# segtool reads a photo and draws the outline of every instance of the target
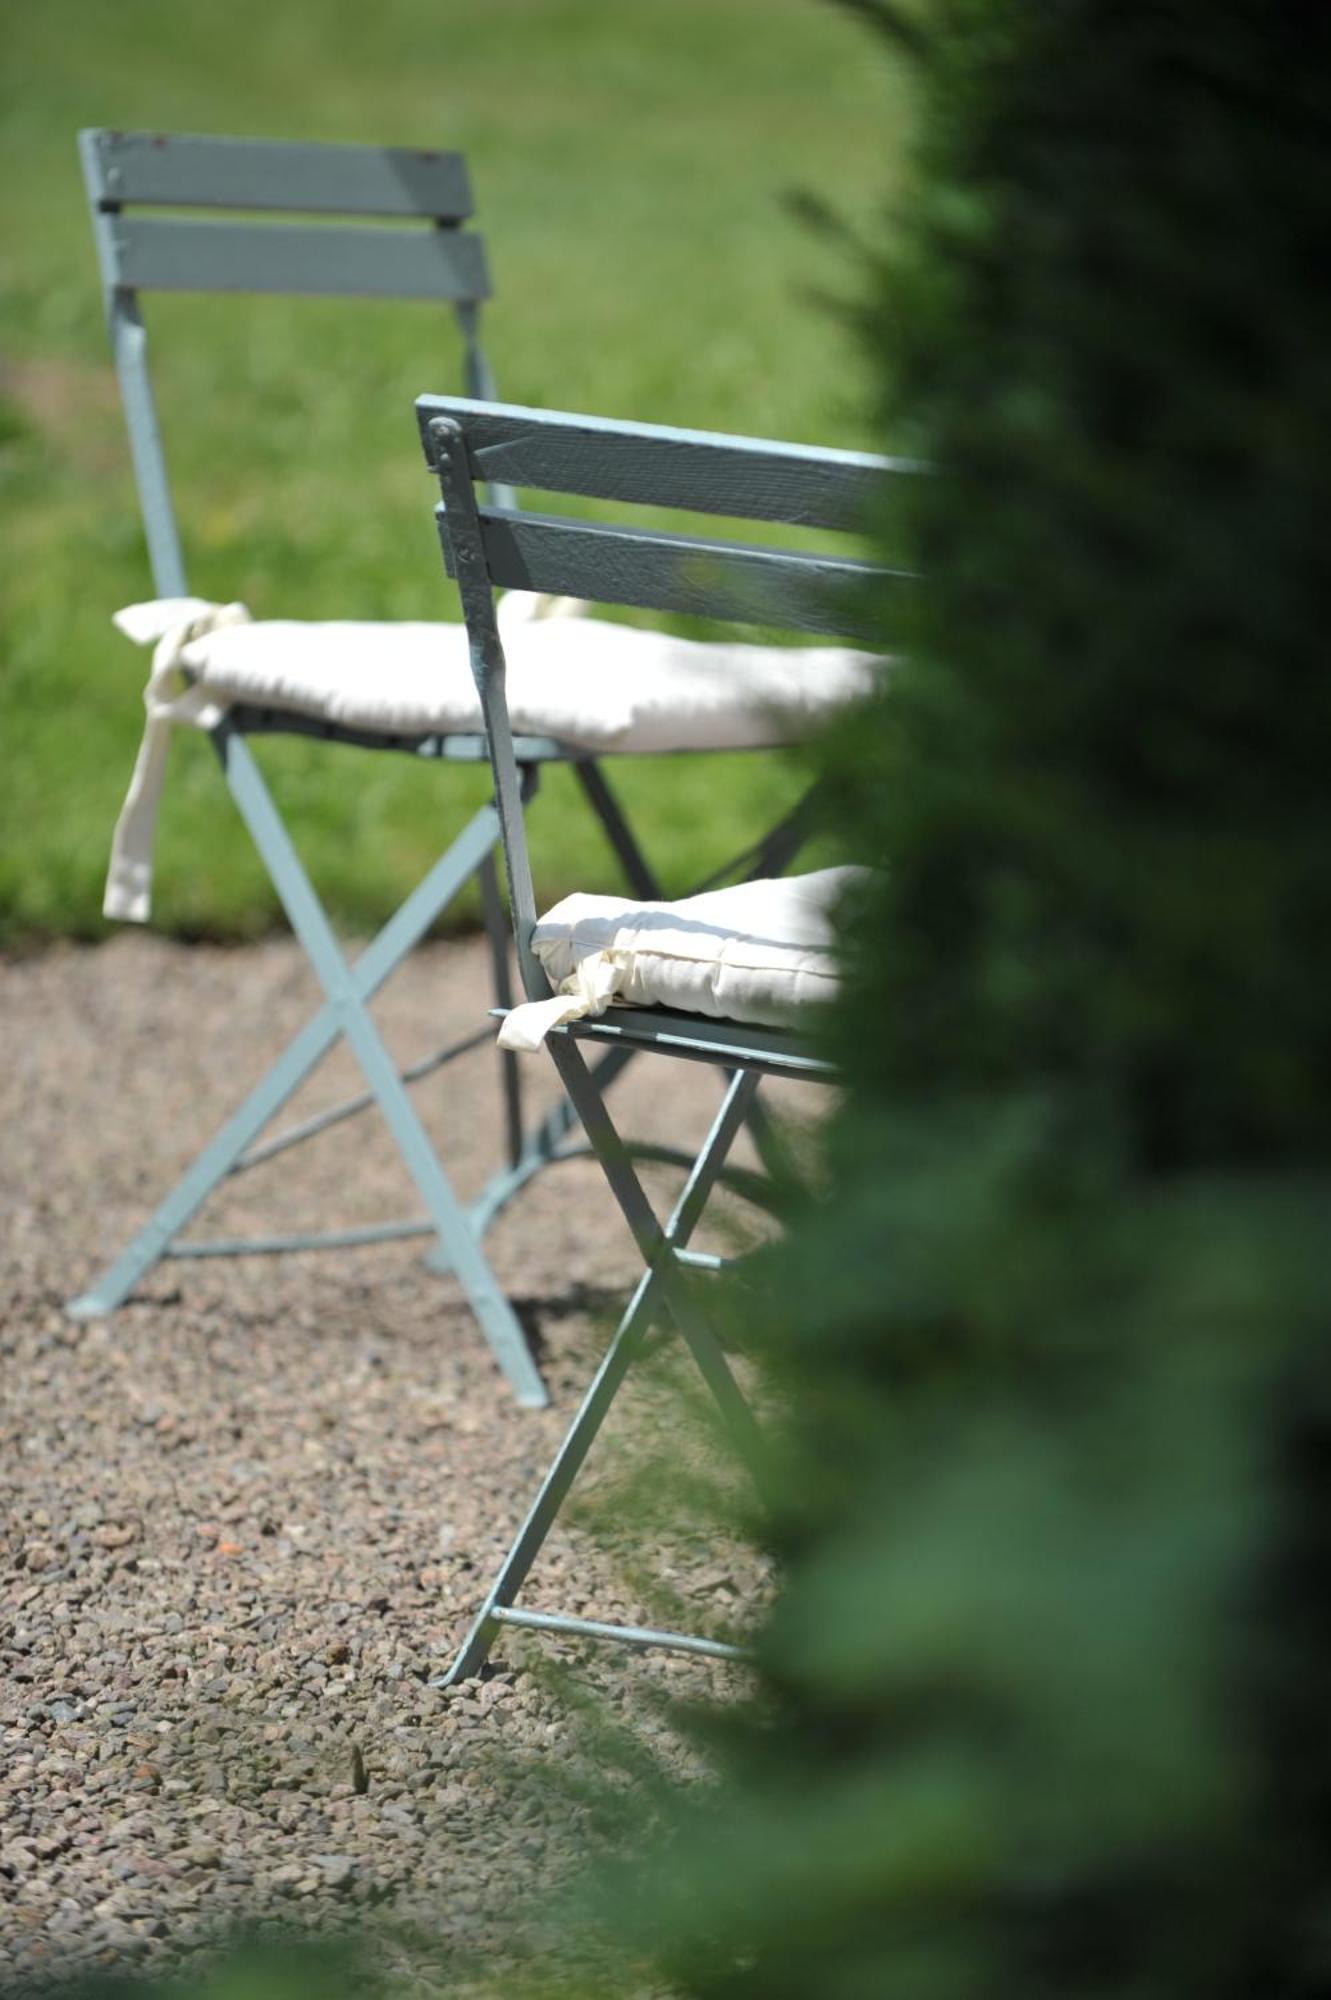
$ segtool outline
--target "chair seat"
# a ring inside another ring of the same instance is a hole
[[[565,898],[537,922],[532,942],[555,996],[515,1008],[506,1016],[499,1037],[502,1047],[523,1051],[537,1048],[551,1029],[598,1017],[614,1004],[770,1028],[790,1027],[835,995],[839,976],[836,936],[836,911],[847,891],[869,872],[858,867],[839,867],[791,877],[746,882],[672,902],[639,902],[626,898],[576,893]]]
[[[830,648],[804,650],[677,639],[579,615],[545,615],[528,593],[509,593],[499,607],[508,663],[508,700],[516,734],[550,738],[591,752],[646,753],[760,748],[797,741],[830,712],[866,691],[877,662],[872,655]],[[215,703],[280,709],[352,729],[388,735],[475,733],[484,729],[463,625],[427,622],[249,620],[239,607],[213,625],[208,614],[222,611],[199,600],[177,600],[176,626],[183,628],[171,652],[171,666],[184,670],[198,694]],[[160,639],[172,630],[167,605],[131,607],[119,621],[131,636]]]
[[[616,1044],[712,1064],[721,1063],[767,1075],[799,1079],[834,1080],[839,1073],[837,1064],[820,1054],[817,1042],[807,1033],[808,1022],[779,1029],[657,1008],[639,1009],[616,1003],[601,1017],[574,1021],[552,1032],[603,1046]]]

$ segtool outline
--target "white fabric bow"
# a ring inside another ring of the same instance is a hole
[[[193,684],[181,656],[192,640],[221,627],[250,621],[251,614],[242,603],[219,605],[188,596],[130,605],[114,615],[113,624],[136,643],[155,646],[151,672],[143,695],[147,718],[130,784],[113,835],[102,912],[111,919],[145,923],[150,917],[154,836],[172,724],[185,723],[210,730],[220,720],[224,709]]]
[[[507,1013],[499,1029],[498,1045],[507,1051],[529,1053],[539,1049],[552,1029],[573,1020],[603,1015],[618,990],[629,953],[616,950],[599,950],[588,953],[562,982],[556,995],[549,999],[524,1003]]]

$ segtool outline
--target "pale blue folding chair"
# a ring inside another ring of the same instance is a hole
[[[483,1233],[502,1208],[542,1167],[586,1149],[567,1101],[536,1122],[525,1119],[517,1065],[504,1056],[505,1159],[477,1199],[464,1208],[427,1138],[405,1088],[476,1044],[474,1034],[396,1071],[367,1009],[377,989],[472,878],[479,877],[498,1003],[511,999],[509,939],[493,866],[500,821],[491,803],[475,812],[422,883],[353,965],[346,962],[254,756],[251,739],[284,732],[457,764],[485,758],[481,716],[461,626],[447,654],[448,627],[236,621],[236,610],[191,598],[151,385],[140,293],[154,291],[274,293],[421,300],[451,310],[461,331],[466,388],[477,398],[495,393],[478,326],[490,286],[464,161],[452,153],[89,130],[79,140],[158,604],[134,609],[126,628],[159,644],[153,682],[175,690],[162,709],[206,725],[231,793],[322,987],[326,1002],[126,1247],[68,1308],[76,1318],[111,1313],[162,1257],[241,1255],[355,1245],[425,1235],[438,1239],[431,1261],[455,1272],[502,1370],[524,1404],[546,1400],[526,1340],[482,1250]],[[777,740],[768,721],[770,685],[750,672],[743,713],[699,718],[671,659],[646,659],[637,711],[606,710],[604,681],[585,667],[576,700],[547,709],[543,661],[571,643],[554,618],[510,627],[510,650],[529,662],[530,697],[519,746],[529,774],[551,759],[569,763],[637,894],[659,894],[655,876],[598,761],[599,752],[744,747]],[[193,1240],[182,1232],[218,1185],[374,1104],[381,1110],[424,1205],[422,1217],[294,1235]],[[115,852],[109,909],[122,916],[146,914],[145,799],[159,780],[164,733],[149,731],[128,813],[135,830]],[[366,1092],[265,1138],[283,1104],[343,1034],[364,1073]],[[742,863],[766,872],[783,867],[803,835],[798,811],[770,831]],[[604,632],[571,619],[590,658]],[[490,497],[512,503],[502,484]]]
[[[765,1076],[832,1082],[835,1071],[809,1039],[809,1013],[836,989],[836,910],[854,869],[744,883],[677,901],[576,895],[537,915],[524,809],[532,781],[508,711],[506,651],[495,614],[495,587],[569,591],[594,601],[780,627],[799,633],[879,639],[883,591],[907,579],[859,556],[810,547],[778,548],[516,510],[484,491],[495,479],[542,492],[845,533],[887,475],[918,472],[913,462],[594,419],[446,397],[424,397],[417,406],[427,458],[441,482],[439,524],[446,562],[459,587],[491,752],[525,1004],[506,1012],[500,1043],[521,1051],[545,1042],[646,1266],[584,1400],[444,1683],[474,1675],[505,1625],[732,1658],[735,1647],[705,1638],[520,1608],[515,1601],[628,1372],[662,1311],[683,1338],[739,1447],[761,1477],[763,1449],[756,1425],[696,1291],[725,1260],[691,1251],[688,1244]],[[717,1066],[728,1078],[721,1107],[667,1221],[658,1220],[607,1109],[596,1059],[628,1050]],[[814,680],[836,666],[825,647],[791,650],[791,666]]]

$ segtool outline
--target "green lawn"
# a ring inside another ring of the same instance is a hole
[[[110,611],[150,591],[75,155],[75,130],[86,124],[461,147],[469,155],[498,294],[487,335],[503,394],[517,401],[850,445],[865,441],[860,367],[852,333],[831,298],[858,289],[853,254],[800,221],[788,197],[812,193],[860,226],[888,194],[900,143],[901,95],[858,25],[820,0],[239,0],[44,0],[7,9],[0,147],[6,193],[0,315],[0,481],[6,504],[0,656],[0,941],[96,934],[107,841],[135,750],[146,658],[111,631]],[[434,541],[410,409],[415,393],[458,386],[452,325],[430,308],[271,300],[149,299],[159,399],[197,592],[247,601],[258,615],[455,616]],[[261,752],[317,879],[342,923],[365,930],[390,911],[484,788],[484,776],[283,741]],[[156,922],[182,934],[249,935],[274,921],[275,905],[205,744],[182,732],[175,744],[158,854]],[[731,843],[738,846],[799,783],[788,760],[767,756],[622,765],[620,782],[676,888]],[[544,791],[544,893],[610,877],[608,864],[559,772]]]

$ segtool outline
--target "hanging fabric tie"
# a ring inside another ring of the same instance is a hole
[[[109,919],[145,923],[150,917],[155,831],[172,725],[183,723],[210,730],[220,722],[224,708],[194,685],[181,656],[190,642],[219,627],[250,622],[251,612],[241,603],[221,605],[186,597],[127,606],[113,617],[115,627],[139,645],[155,644],[150,676],[144,694],[146,722],[129,786],[113,835],[102,913]]]
[[[514,1052],[531,1053],[541,1046],[552,1029],[574,1020],[603,1015],[619,988],[626,963],[631,961],[632,953],[612,950],[597,950],[580,959],[571,974],[562,981],[558,993],[548,1000],[528,1002],[511,1009],[502,1022],[498,1037],[499,1047]]]

